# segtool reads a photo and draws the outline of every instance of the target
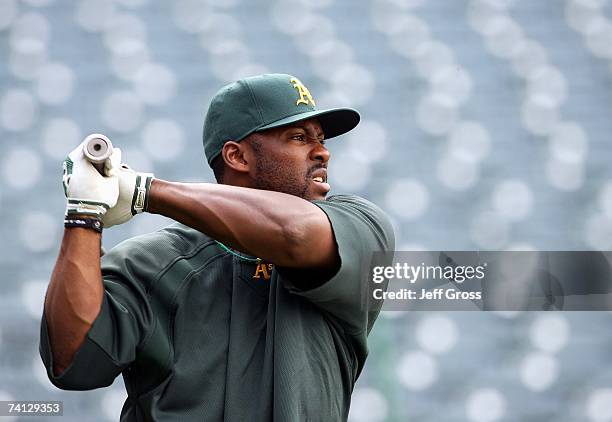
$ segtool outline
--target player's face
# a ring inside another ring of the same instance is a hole
[[[249,172],[255,188],[282,192],[300,197],[309,200],[324,199],[330,189],[327,179],[327,165],[331,155],[324,145],[324,135],[320,124],[315,118],[254,134],[248,140],[255,153],[256,161],[254,171]]]

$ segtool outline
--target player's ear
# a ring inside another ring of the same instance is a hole
[[[250,152],[245,143],[232,141],[227,141],[224,145],[221,154],[227,166],[238,172],[244,173],[249,171],[249,158]]]

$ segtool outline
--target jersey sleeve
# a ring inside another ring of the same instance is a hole
[[[340,260],[339,269],[330,279],[322,283],[316,283],[313,289],[297,288],[289,279],[285,279],[285,285],[292,293],[302,296],[336,318],[350,335],[368,334],[380,310],[381,303],[373,304],[367,301],[369,269],[375,252],[392,252],[395,246],[395,239],[392,226],[388,218],[380,208],[368,201],[359,197],[350,195],[338,195],[323,201],[314,201],[326,214],[332,226]],[[383,260],[392,261],[388,254],[383,254]]]
[[[133,253],[133,245],[128,241],[118,246],[102,257],[101,264],[104,288],[104,294],[101,310],[69,366],[59,375],[53,374],[53,362],[45,315],[41,318],[40,353],[47,370],[47,374],[51,382],[59,388],[70,390],[87,390],[109,386],[120,373],[134,361],[138,346],[144,342],[154,323],[147,295],[142,281],[153,268],[157,268],[152,258],[142,253]]]

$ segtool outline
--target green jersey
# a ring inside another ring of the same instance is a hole
[[[40,351],[51,381],[60,389],[87,390],[110,385],[119,374],[123,375],[128,396],[122,410],[121,421],[132,421],[341,421],[347,419],[352,389],[363,367],[367,354],[367,336],[378,314],[379,307],[364,307],[362,298],[368,276],[362,265],[369,262],[373,251],[394,250],[394,237],[392,227],[383,212],[370,202],[355,196],[338,195],[314,203],[326,213],[333,228],[341,263],[335,275],[319,280],[294,269],[276,268],[271,264],[231,253],[205,234],[177,223],[156,232],[124,241],[101,259],[105,293],[100,313],[70,365],[60,376],[55,376],[45,317],[42,321]]]

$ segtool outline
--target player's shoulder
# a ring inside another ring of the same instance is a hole
[[[357,195],[351,194],[335,194],[326,198],[325,200],[317,201],[315,202],[328,203],[351,204],[366,206],[376,206],[372,202],[364,198]]]
[[[393,226],[389,217],[378,205],[360,196],[349,194],[337,194],[329,197],[324,200],[314,201],[328,216],[335,229],[338,224],[345,224],[354,228],[360,228],[369,229],[374,232],[388,245],[393,245],[395,236]]]
[[[324,207],[336,207],[350,209],[368,215],[386,220],[388,220],[386,213],[376,204],[362,197],[352,194],[337,194],[329,197],[324,200],[314,201],[317,205]]]

